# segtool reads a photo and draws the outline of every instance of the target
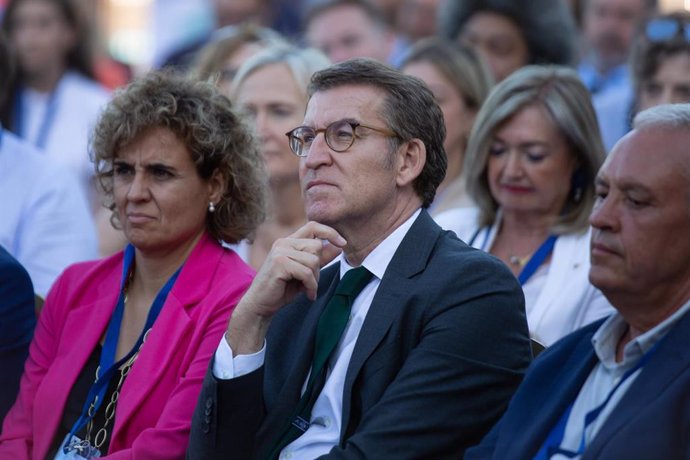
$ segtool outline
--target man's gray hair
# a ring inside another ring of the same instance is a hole
[[[663,128],[672,129],[685,128],[690,129],[690,103],[685,103],[681,104],[664,104],[653,107],[640,112],[636,115],[633,121],[633,129],[639,130],[649,128]]]

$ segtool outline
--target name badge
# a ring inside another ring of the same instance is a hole
[[[86,441],[80,439],[80,438],[74,435],[69,442],[70,435],[68,433],[53,460],[88,460],[101,457],[100,451],[96,448],[92,446]]]

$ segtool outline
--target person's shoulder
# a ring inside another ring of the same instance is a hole
[[[12,164],[31,164],[38,163],[42,157],[45,158],[38,149],[28,142],[20,138],[12,132],[2,128],[1,140],[2,142],[0,145],[2,154],[1,154],[0,158],[4,158],[4,162],[9,162]]]
[[[61,283],[76,287],[84,283],[92,280],[99,281],[110,277],[114,274],[119,274],[123,258],[123,251],[102,259],[97,259],[79,262],[69,265],[60,276],[58,280]]]
[[[85,105],[90,106],[100,107],[109,101],[111,97],[111,91],[99,83],[75,71],[68,71],[64,77],[64,90],[68,95],[72,99],[81,106]]]
[[[4,173],[11,172],[7,180],[12,180],[21,186],[24,190],[53,191],[64,187],[78,189],[76,177],[72,171],[65,165],[40,151],[32,145],[8,131],[3,129],[0,159],[0,164]]]
[[[32,284],[28,273],[18,260],[7,251],[4,247],[0,246],[0,284],[5,285],[10,285],[16,288],[20,285],[28,286],[31,290],[33,292]]]
[[[225,246],[208,234],[205,234],[187,260],[185,264],[192,269],[188,274],[191,276],[190,281],[201,281],[201,278],[212,278],[213,286],[223,286],[224,291],[233,296],[237,295],[239,291],[244,291],[252,281],[256,273],[254,269],[250,266],[232,249]]]
[[[557,254],[561,252],[565,253],[568,257],[574,261],[577,259],[589,259],[589,248],[591,235],[591,231],[588,227],[588,229],[576,232],[572,232],[559,235],[555,245],[555,253]]]
[[[434,217],[434,221],[445,230],[453,231],[460,240],[467,241],[478,228],[478,220],[480,212],[479,208],[475,207],[462,207],[448,210]]]
[[[220,245],[214,249],[221,252],[222,256],[220,261],[222,276],[236,279],[239,277],[250,282],[256,274],[255,269],[248,264],[235,250]]]
[[[593,351],[593,347],[591,343],[591,338],[601,326],[607,318],[602,318],[589,324],[566,335],[548,347],[536,358],[532,367],[536,368],[543,367],[547,368],[562,365],[565,359],[572,356],[577,355],[585,356]]]

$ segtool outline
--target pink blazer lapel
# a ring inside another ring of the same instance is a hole
[[[159,417],[146,411],[148,407],[163,407],[172,388],[159,388],[165,374],[172,373],[176,375],[184,373],[184,369],[178,369],[184,350],[179,349],[179,344],[183,342],[195,325],[190,316],[191,312],[212,290],[211,281],[224,251],[206,234],[192,252],[185,263],[142,350],[123,385],[121,398],[117,408],[111,446],[127,444],[126,437],[129,424],[139,416],[143,415]],[[152,391],[158,388],[164,391]]]
[[[92,303],[86,304],[70,311],[67,315],[55,359],[53,364],[45,376],[41,389],[46,393],[44,397],[36,398],[35,414],[44,414],[34,419],[35,424],[34,429],[35,452],[40,459],[47,454],[55,432],[58,426],[70,391],[88,358],[104,333],[115,306],[117,298],[118,286],[113,287],[109,284],[104,283],[104,288],[99,291],[100,297]],[[39,407],[39,401],[51,406],[49,407]]]

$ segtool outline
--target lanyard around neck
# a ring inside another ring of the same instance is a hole
[[[162,308],[164,303],[178,276],[181,268],[172,275],[158,293],[149,311],[144,328],[133,348],[121,359],[115,363],[115,358],[122,320],[124,315],[126,288],[134,260],[134,248],[131,244],[125,248],[120,293],[117,304],[107,328],[103,347],[99,362],[99,372],[96,380],[91,387],[79,418],[72,427],[69,437],[63,447],[69,445],[72,437],[84,427],[94,416],[103,401],[110,382],[116,371],[137,352],[143,341],[146,333],[153,325]],[[93,403],[93,410],[89,410]]]
[[[58,107],[59,97],[62,78],[48,96],[45,110],[34,145],[43,151],[47,144],[48,137],[53,127],[55,120]],[[24,125],[24,121],[23,117],[27,110],[24,92],[24,88],[20,88],[17,94],[14,106],[13,122],[16,134],[20,137],[28,140],[28,132],[24,132],[28,129]]]
[[[523,287],[531,277],[542,264],[551,254],[555,245],[557,239],[557,235],[551,235],[545,239],[523,268],[518,276],[518,280]],[[488,252],[488,247],[491,231],[491,227],[486,227],[484,231],[484,235],[482,243],[480,247],[483,251]],[[470,240],[470,245],[473,245],[481,230],[477,230]]]
[[[573,458],[581,456],[584,452],[586,447],[586,434],[588,427],[592,425],[601,414],[622,384],[637,372],[643,368],[657,349],[662,339],[655,343],[638,361],[633,367],[626,371],[618,382],[609,392],[603,402],[587,413],[584,418],[584,424],[580,441],[577,451],[571,451],[560,447],[563,441],[566,426],[575,402],[573,402],[569,405],[562,416],[549,434],[542,447],[534,458],[534,460],[549,460],[553,455],[560,454],[567,458]]]
[[[554,248],[557,237],[556,235],[549,235],[531,257],[518,276],[518,280],[523,287],[529,279],[550,255]]]

